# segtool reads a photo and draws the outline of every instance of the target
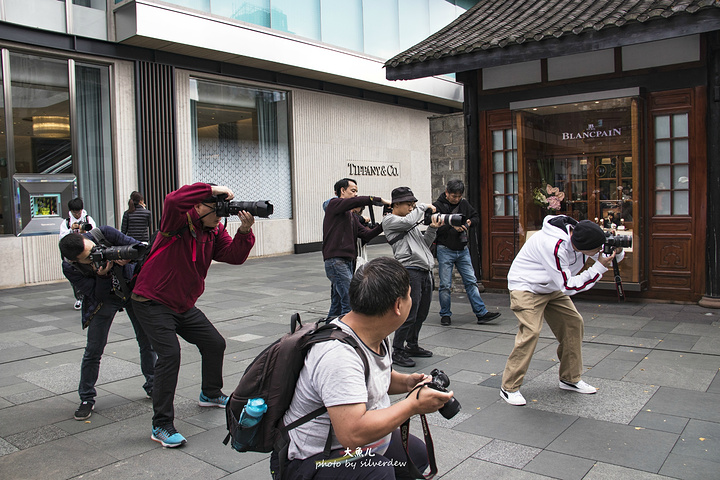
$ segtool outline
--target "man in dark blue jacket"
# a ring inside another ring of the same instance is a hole
[[[84,295],[82,314],[83,328],[87,328],[87,342],[81,365],[81,373],[78,391],[81,403],[74,415],[75,420],[84,420],[91,416],[94,406],[96,393],[95,386],[99,373],[100,361],[107,342],[109,330],[116,313],[125,308],[135,331],[140,350],[141,370],[146,380],[143,387],[149,397],[152,391],[156,356],[144,331],[136,319],[130,300],[127,282],[132,278],[134,266],[127,260],[112,260],[96,266],[92,260],[92,253],[101,243],[93,233],[99,230],[101,234],[100,239],[104,238],[107,246],[139,245],[138,241],[109,226],[103,226],[88,233],[70,233],[62,238],[58,244],[63,258],[63,273],[78,291]]]

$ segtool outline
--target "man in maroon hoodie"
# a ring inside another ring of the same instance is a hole
[[[354,272],[355,262],[357,255],[357,239],[360,238],[366,243],[383,232],[380,223],[372,228],[364,227],[352,211],[356,207],[389,204],[390,202],[379,197],[365,196],[358,196],[358,186],[354,179],[344,178],[335,183],[334,188],[336,196],[325,202],[323,206],[325,213],[323,225],[323,242],[322,249],[326,275],[331,282],[331,304],[327,319],[331,320],[350,312],[349,295],[349,286]]]
[[[180,365],[180,346],[177,336],[197,346],[201,354],[201,391],[199,399],[199,406],[224,408],[229,398],[223,394],[222,366],[225,347],[225,340],[195,303],[204,290],[205,277],[213,260],[238,265],[244,263],[256,241],[251,229],[254,217],[244,210],[238,214],[242,224],[232,239],[216,214],[217,196],[225,193],[228,201],[234,196],[230,188],[200,183],[184,186],[166,196],[161,221],[160,231],[137,279],[132,296],[136,316],[146,332],[158,356],[152,394],[154,414],[151,438],[166,447],[177,447],[186,443],[186,439],[175,430],[173,404]]]

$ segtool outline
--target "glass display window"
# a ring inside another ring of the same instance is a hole
[[[639,223],[641,202],[638,193],[642,191],[640,111],[642,107],[640,97],[625,97],[552,104],[546,102],[543,106],[517,108],[512,112],[517,132],[519,219],[522,243],[528,235],[541,229],[543,220],[547,215],[564,214],[578,220],[590,220],[595,222],[609,234],[630,236],[634,246],[641,242],[641,229]],[[623,281],[638,283],[642,280],[640,255],[631,247],[626,249],[626,259],[619,264]],[[612,269],[602,280],[613,281]]]

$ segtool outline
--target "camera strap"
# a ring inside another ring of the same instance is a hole
[[[401,240],[411,231],[422,223],[424,219],[422,217],[420,220],[413,225],[407,230],[390,239],[387,240],[389,245],[393,245]]]
[[[625,301],[625,296],[622,284],[619,268],[618,262],[616,258],[613,258],[612,262],[613,268],[614,278],[616,285],[616,290],[618,297],[618,301]]]
[[[435,477],[438,471],[434,449],[434,444],[430,432],[428,423],[425,414],[421,414],[420,416],[428,459],[430,470],[428,474],[422,474],[412,460],[409,453],[409,434],[410,421],[412,417],[407,419],[400,427],[400,433],[402,445],[407,458],[405,469],[413,478],[420,479],[425,479],[429,480]],[[425,384],[417,386],[407,394],[408,398],[416,389],[419,397],[420,390]]]

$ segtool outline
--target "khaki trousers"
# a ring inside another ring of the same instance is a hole
[[[511,301],[511,309],[519,320],[519,329],[515,339],[514,347],[508,359],[503,373],[502,388],[509,392],[517,391],[521,386],[537,344],[544,318],[558,341],[557,355],[560,362],[559,377],[566,382],[575,383],[580,380],[583,368],[581,348],[584,331],[583,318],[578,312],[570,297],[560,292],[555,292],[548,294],[535,294],[530,291],[510,291]]]

